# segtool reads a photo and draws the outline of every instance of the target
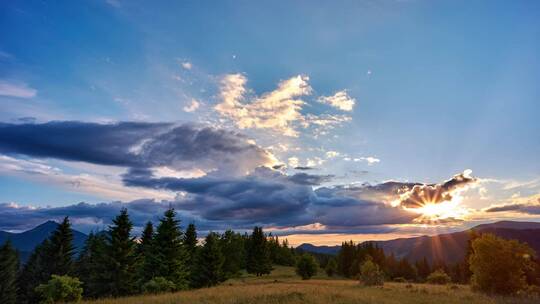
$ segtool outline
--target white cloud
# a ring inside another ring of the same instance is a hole
[[[182,61],[181,65],[184,69],[189,70],[193,69],[192,68],[192,63],[191,63],[187,61],[183,62]]]
[[[380,162],[380,159],[370,156],[366,157],[364,157],[354,158],[353,161],[357,162],[364,161],[368,163],[368,165],[372,165]]]
[[[22,98],[26,98],[26,99],[35,97],[37,93],[37,90],[32,88],[26,83],[15,83],[4,81],[0,81],[0,96],[4,96]]]
[[[230,74],[223,77],[221,84],[221,96],[222,102],[216,105],[215,109],[219,114],[232,120],[241,129],[251,128],[260,129],[269,129],[282,133],[283,135],[296,137],[299,133],[295,129],[295,123],[305,121],[304,117],[300,112],[305,102],[296,98],[298,97],[311,94],[312,90],[308,83],[309,78],[304,75],[299,75],[284,81],[280,82],[276,90],[266,93],[261,96],[252,98],[249,102],[243,102],[245,98],[247,78],[241,74]]]
[[[325,153],[327,158],[334,158],[340,155],[340,153],[336,151],[328,151]]]
[[[288,157],[288,162],[289,166],[295,168],[293,167],[298,167],[299,165],[299,159],[296,157],[290,157],[289,159]]]
[[[335,93],[334,95],[330,96],[323,96],[318,99],[319,102],[324,103],[344,111],[352,111],[356,101],[355,99],[349,96],[345,90],[343,90]]]
[[[314,167],[322,165],[325,161],[325,160],[318,157],[314,157],[312,158],[308,158],[306,163],[307,167]]]
[[[200,104],[196,99],[192,99],[190,104],[188,106],[184,106],[183,109],[186,112],[193,112],[197,110],[200,106]]]
[[[52,166],[43,161],[32,159],[19,159],[0,154],[0,175],[9,175],[23,178],[32,181],[56,186],[64,188],[70,191],[89,194],[103,198],[117,200],[132,200],[142,198],[169,199],[174,199],[175,194],[169,191],[154,190],[137,187],[127,187],[123,185],[121,180],[118,175],[103,174],[95,172],[89,173],[69,174],[57,167]],[[111,168],[108,167],[110,173]]]

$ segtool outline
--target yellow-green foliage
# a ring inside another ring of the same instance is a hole
[[[382,304],[406,304],[410,303],[426,304],[430,303],[445,304],[459,303],[484,304],[526,304],[539,303],[537,299],[500,298],[474,293],[467,286],[461,285],[457,287],[423,284],[387,283],[382,287],[365,287],[353,280],[329,278],[321,272],[310,280],[302,280],[294,272],[294,268],[276,266],[271,275],[257,278],[253,275],[244,275],[238,279],[230,280],[218,286],[214,287],[174,293],[92,301],[85,304],[178,304],[188,303],[221,304],[320,304],[334,303],[341,304],[365,303]]]
[[[427,278],[427,282],[431,284],[438,284],[443,285],[447,284],[451,282],[451,278],[442,269],[438,269],[430,274]]]
[[[83,290],[81,286],[81,282],[76,278],[65,275],[64,276],[52,275],[51,279],[45,284],[41,284],[36,288],[36,292],[40,295],[42,299],[41,303],[49,304],[60,303],[74,303],[80,301],[82,294]]]
[[[496,294],[513,294],[528,288],[525,273],[527,269],[533,268],[532,259],[534,252],[527,244],[521,243],[515,240],[506,240],[491,234],[484,234],[472,242],[472,253],[469,261],[472,274],[471,283],[474,288],[487,293]]]

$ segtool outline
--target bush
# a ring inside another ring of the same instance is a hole
[[[335,275],[337,271],[337,263],[335,259],[333,258],[331,258],[328,262],[325,268],[325,273],[326,271],[327,276],[331,277]]]
[[[451,282],[451,279],[449,275],[445,273],[443,269],[438,269],[430,274],[427,278],[427,282],[431,284],[434,284],[445,285]]]
[[[174,290],[176,285],[172,282],[168,280],[163,277],[156,277],[143,284],[142,289],[143,293],[151,294],[155,294],[165,292],[169,292]]]
[[[52,275],[50,280],[45,284],[41,284],[35,289],[42,299],[41,303],[51,304],[56,303],[70,303],[79,302],[82,296],[83,290],[81,283],[78,278],[76,278],[65,275],[64,276]]]
[[[305,280],[309,279],[318,272],[318,264],[314,257],[310,254],[304,253],[299,259],[297,262],[296,267],[296,273],[301,276],[303,280]]]
[[[491,234],[484,234],[476,239],[471,243],[472,251],[469,259],[470,269],[472,273],[471,282],[472,287],[476,290],[491,294],[515,294],[528,288],[526,273],[529,269],[534,269],[534,251],[527,244],[521,243],[516,240],[506,240]]]
[[[368,257],[365,261],[360,268],[360,279],[364,285],[369,286],[376,286],[384,284],[384,277],[382,272],[379,268],[379,266],[372,261],[371,257]]]

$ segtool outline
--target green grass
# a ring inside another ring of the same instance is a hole
[[[362,287],[358,282],[351,280],[329,278],[323,275],[319,275],[310,280],[304,281],[294,274],[294,268],[276,266],[271,275],[258,278],[254,276],[245,274],[239,278],[229,280],[216,287],[158,295],[138,296],[114,299],[107,299],[84,302],[90,304],[148,304],[152,303],[161,304],[199,303],[234,304],[287,304],[308,303],[319,304],[334,303],[338,304],[361,303],[427,303],[445,304],[450,303],[513,303],[526,304],[539,303],[540,299],[531,299],[492,297],[472,292],[467,285],[453,285],[443,286],[424,284],[386,283],[383,287]]]

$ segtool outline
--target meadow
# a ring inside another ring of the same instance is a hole
[[[275,266],[271,274],[261,277],[245,274],[238,278],[229,280],[215,287],[155,295],[148,295],[81,302],[87,304],[178,304],[182,303],[223,304],[286,304],[309,303],[315,304],[332,303],[342,304],[375,303],[389,304],[394,303],[435,303],[439,304],[462,303],[508,303],[525,304],[539,303],[540,299],[509,297],[493,297],[473,292],[467,285],[440,285],[397,283],[385,283],[383,287],[365,287],[361,285],[357,281],[338,278],[330,278],[324,275],[320,274],[309,280],[301,280],[294,272],[294,268],[290,267]]]

